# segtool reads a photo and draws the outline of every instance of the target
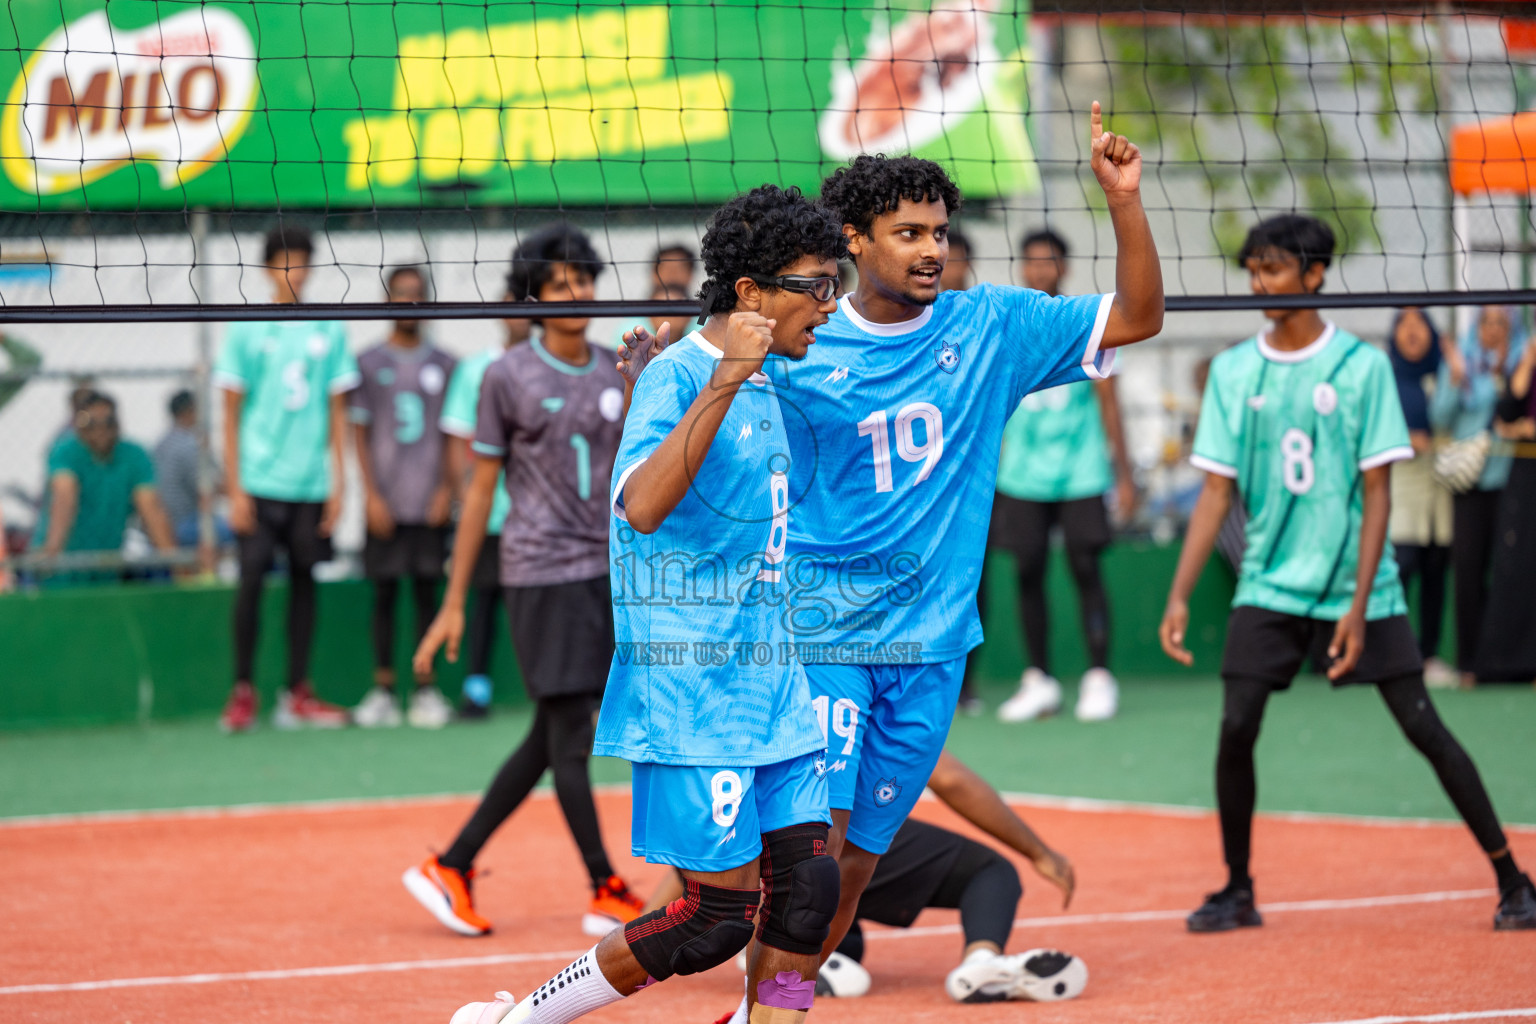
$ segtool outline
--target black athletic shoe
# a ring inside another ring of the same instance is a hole
[[[1244,927],[1257,927],[1263,924],[1262,917],[1256,909],[1252,890],[1247,888],[1234,888],[1230,886],[1207,896],[1203,905],[1186,918],[1188,931],[1198,933],[1224,932]]]
[[[1522,874],[1517,884],[1501,894],[1500,904],[1494,919],[1494,928],[1499,931],[1536,929],[1536,889],[1528,875]]]
[[[488,706],[464,699],[458,706],[456,714],[458,721],[483,721],[489,717],[490,711]]]

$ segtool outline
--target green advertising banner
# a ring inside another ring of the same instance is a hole
[[[766,180],[813,190],[825,172],[860,152],[910,152],[944,161],[970,196],[1016,194],[1037,188],[1038,176],[1025,128],[1025,0],[921,0],[898,9],[874,0],[599,2],[569,0],[472,3],[378,0],[320,3],[165,0],[36,0],[12,4],[1,27],[0,208],[7,211],[226,208],[345,208],[489,205],[562,206],[712,203]]]

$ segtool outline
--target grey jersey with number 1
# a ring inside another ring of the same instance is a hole
[[[456,363],[452,356],[423,342],[415,348],[407,349],[385,342],[367,350],[357,358],[362,382],[349,396],[349,415],[353,422],[369,425],[367,452],[375,485],[384,497],[397,524],[425,524],[432,495],[445,480],[443,435],[439,425],[447,385]]]
[[[580,367],[558,360],[535,339],[514,346],[488,368],[482,381],[474,450],[503,460],[512,506],[501,535],[501,582],[507,586],[544,586],[608,576],[609,482],[622,431],[623,379],[616,369],[614,353],[589,344],[588,361]]]

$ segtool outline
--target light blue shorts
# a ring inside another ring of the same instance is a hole
[[[827,764],[831,808],[851,811],[846,840],[871,853],[883,854],[924,790],[946,740],[963,680],[966,658],[930,664],[867,665],[809,664],[805,666],[813,701],[828,739]]]
[[[762,850],[761,835],[793,825],[830,822],[824,751],[765,766],[679,766],[645,763],[632,763],[632,853],[646,861],[694,871],[713,872],[732,870],[757,859]]]

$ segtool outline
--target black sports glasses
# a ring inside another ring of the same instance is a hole
[[[817,276],[784,275],[771,277],[767,276],[749,275],[750,279],[761,285],[781,288],[787,291],[809,294],[818,302],[827,302],[835,296],[839,280],[835,277]]]

